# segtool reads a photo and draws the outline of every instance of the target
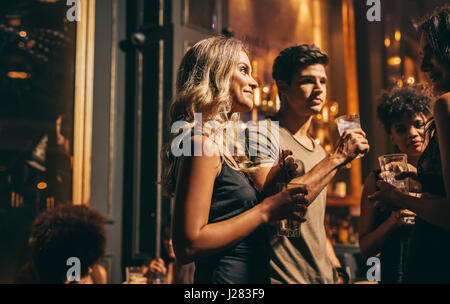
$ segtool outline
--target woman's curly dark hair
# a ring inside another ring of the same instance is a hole
[[[298,71],[302,70],[311,65],[320,64],[327,66],[329,61],[328,55],[317,47],[318,46],[307,44],[302,44],[302,45],[290,47],[280,52],[280,53],[274,62],[272,76],[274,80],[281,80],[289,84],[291,83],[293,77]]]
[[[106,235],[104,226],[105,220],[103,216],[98,212],[85,206],[80,206],[65,204],[60,205],[53,209],[49,209],[40,214],[33,222],[30,241],[32,260],[39,277],[40,283],[62,283],[66,281],[66,273],[69,268],[66,264],[69,257],[78,257],[81,265],[81,277],[85,276],[88,272],[90,267],[99,261],[105,255]]]
[[[423,114],[427,117],[431,117],[431,102],[433,97],[429,89],[425,86],[421,84],[406,84],[402,87],[395,86],[381,95],[381,102],[377,108],[377,114],[378,118],[382,123],[387,134],[391,134],[391,128],[394,123],[405,118],[412,118],[418,114]]]

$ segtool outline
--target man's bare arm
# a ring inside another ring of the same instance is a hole
[[[308,194],[306,196],[307,201],[311,203],[329,183],[336,174],[338,169],[350,162],[360,153],[366,153],[370,149],[364,133],[361,129],[357,130],[345,131],[345,132],[338,143],[336,148],[331,154],[327,156],[309,171],[303,175],[295,178],[290,181],[292,183],[299,183],[307,185]],[[260,166],[258,170],[254,175],[253,179],[256,187],[262,190],[267,183],[267,178],[271,170],[277,170],[277,166],[273,168]]]

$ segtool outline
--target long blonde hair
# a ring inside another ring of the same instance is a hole
[[[189,49],[182,59],[177,76],[176,93],[169,110],[169,131],[174,122],[183,121],[187,123],[191,129],[194,128],[194,113],[202,113],[202,121],[214,121],[224,126],[228,122],[238,122],[240,117],[238,113],[231,114],[232,100],[230,93],[230,84],[233,72],[239,62],[241,52],[248,54],[248,50],[240,40],[219,36],[201,40]],[[173,195],[175,190],[175,157],[171,151],[172,142],[177,135],[170,133],[168,142],[163,148],[161,155],[164,168],[161,178],[163,192],[167,195]],[[245,168],[246,157],[236,158],[221,154],[221,159],[233,168],[239,170]]]

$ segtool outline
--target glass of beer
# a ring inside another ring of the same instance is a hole
[[[126,282],[129,284],[147,284],[147,279],[144,275],[141,267],[126,267]]]

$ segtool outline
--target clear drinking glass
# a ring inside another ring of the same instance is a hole
[[[151,278],[151,284],[165,284],[166,282],[166,274],[163,274],[159,273],[157,274],[153,274]]]
[[[300,227],[301,223],[297,221],[290,219],[284,219],[279,221],[277,229],[277,235],[279,236],[294,237],[300,237],[301,233]],[[293,183],[277,183],[277,188],[279,192],[286,190],[284,189],[301,187],[305,186],[303,184]]]
[[[408,179],[398,180],[394,177],[400,173],[409,171],[408,170],[407,155],[403,153],[393,154],[383,155],[378,158],[379,160],[381,170],[384,181],[407,193],[409,192],[409,183]],[[410,217],[403,217],[404,221],[408,223],[413,223],[416,217],[412,216]],[[408,212],[413,213],[406,209],[404,210]]]
[[[339,135],[342,136],[342,135],[346,130],[353,129],[361,128],[360,120],[360,116],[357,114],[352,114],[348,115],[343,115],[336,118],[337,127],[339,132]],[[360,158],[364,157],[364,154],[359,154],[356,158]]]
[[[132,267],[126,267],[126,281],[130,284],[146,284],[147,282],[147,278],[143,275],[141,267],[136,267],[130,266]]]

